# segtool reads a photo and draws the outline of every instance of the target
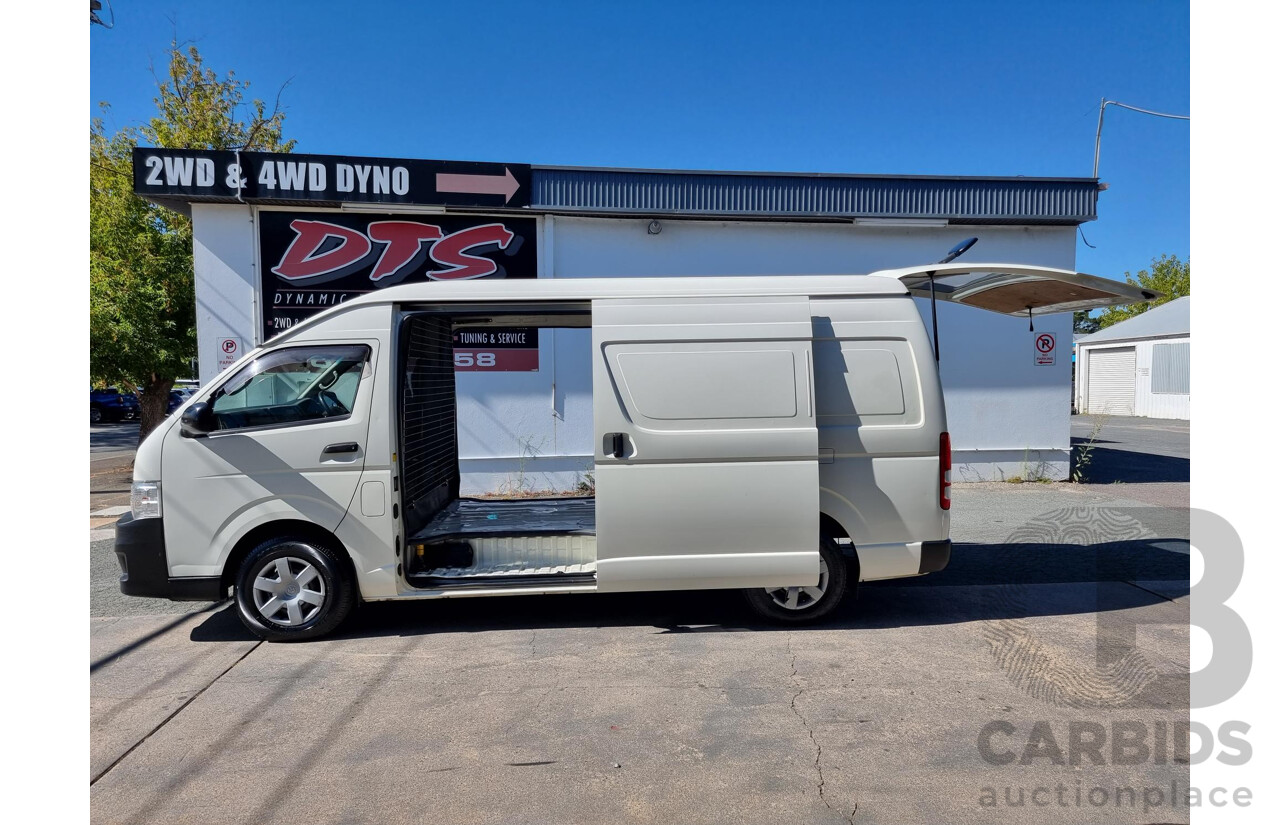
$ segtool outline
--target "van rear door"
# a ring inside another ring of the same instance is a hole
[[[598,590],[608,591],[816,585],[819,573],[818,444],[812,374],[812,324],[808,297],[607,299],[593,301],[592,316]]]
[[[916,297],[929,298],[931,273],[933,281],[932,294],[939,300],[962,304],[1014,316],[1069,312],[1144,302],[1160,298],[1161,294],[1136,285],[1067,270],[1045,267],[997,264],[963,264],[951,263],[877,272],[873,275],[899,278]]]

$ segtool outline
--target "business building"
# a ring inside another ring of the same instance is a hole
[[[857,274],[934,262],[965,237],[980,239],[962,262],[1021,263],[1074,270],[1077,226],[1095,219],[1099,184],[1091,178],[891,176],[578,168],[313,155],[281,155],[139,148],[134,155],[135,192],[193,219],[200,378],[205,384],[250,349],[317,311],[357,294],[411,280],[752,275]],[[463,492],[569,489],[588,482],[593,456],[589,330],[511,330],[481,336],[461,330],[455,338]],[[1023,474],[1029,461],[1053,478],[1067,478],[1069,462],[1071,393],[1070,315],[1018,319],[940,302],[938,309],[942,377],[954,450],[955,480],[981,480]]]

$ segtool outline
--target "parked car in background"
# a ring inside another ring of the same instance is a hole
[[[171,414],[197,392],[198,387],[176,387],[170,390],[167,410],[166,415]]]
[[[110,387],[103,389],[91,389],[90,409],[90,423],[99,423],[116,422],[124,420],[136,420],[139,416],[139,402],[137,396],[132,393],[121,393],[116,387]]]

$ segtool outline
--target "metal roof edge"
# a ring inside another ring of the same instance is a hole
[[[957,222],[980,221],[1075,224],[1096,220],[1100,188],[1095,179],[969,178],[956,177],[815,175],[767,173],[668,172],[557,168],[532,170],[532,209],[602,214],[623,212],[696,216],[758,216],[784,220],[795,217],[944,219]]]
[[[948,182],[977,182],[981,181],[1042,183],[1046,182],[1099,184],[1102,179],[1095,177],[1002,175],[958,175],[865,173],[744,170],[682,169],[529,164],[532,172],[577,172],[741,177],[746,176],[787,178],[804,177],[885,181],[910,180]]]

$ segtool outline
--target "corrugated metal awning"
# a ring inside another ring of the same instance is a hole
[[[1090,178],[970,177],[891,176],[674,171],[551,167],[533,167],[532,209],[554,213],[654,215],[770,219],[935,219],[957,224],[1028,224],[1075,225],[1096,219],[1098,180]]]

